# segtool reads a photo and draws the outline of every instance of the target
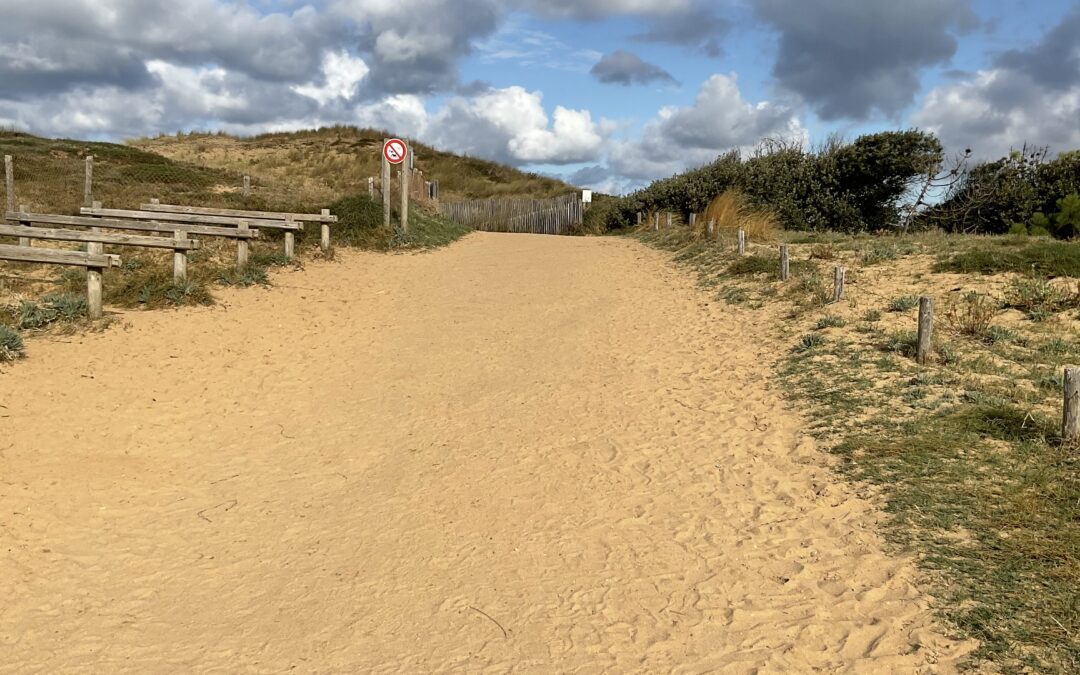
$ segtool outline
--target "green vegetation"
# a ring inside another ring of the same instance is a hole
[[[85,298],[74,294],[64,293],[46,295],[38,302],[23,300],[13,309],[13,313],[16,327],[23,330],[41,329],[57,321],[74,321],[85,317],[87,313],[87,304]]]
[[[1080,277],[1080,243],[1073,243],[1057,241],[1031,241],[1024,238],[981,239],[960,253],[942,255],[934,268],[935,272],[994,274],[1009,272],[1037,275],[1042,278],[1061,277]]]
[[[919,297],[912,295],[896,297],[890,300],[887,308],[889,312],[899,313],[911,311],[919,305]]]
[[[0,324],[0,362],[8,362],[24,357],[24,344],[22,339],[18,332],[6,325]]]

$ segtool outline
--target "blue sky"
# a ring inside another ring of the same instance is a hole
[[[618,193],[710,160],[732,148],[749,153],[764,136],[812,144],[836,132],[847,136],[914,125],[934,131],[954,151],[971,146],[978,157],[996,157],[1027,141],[1056,151],[1080,147],[1080,1],[910,0],[289,0],[228,1],[0,0],[5,19],[0,36],[0,123],[46,135],[112,139],[196,129],[248,133],[342,123],[376,126],[442,147],[568,178],[589,187]]]

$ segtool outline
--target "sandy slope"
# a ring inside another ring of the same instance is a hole
[[[749,314],[713,305],[657,253],[630,241],[478,234],[435,254],[397,256],[345,254],[342,261],[278,277],[278,288],[228,292],[224,308],[128,315],[126,327],[61,342],[31,341],[31,359],[0,375],[0,671],[241,672],[613,671],[664,672],[948,671],[973,645],[944,639],[932,623],[908,562],[884,556],[871,509],[821,468],[826,463],[767,384],[772,348]]]

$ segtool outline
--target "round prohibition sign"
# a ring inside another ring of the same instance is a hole
[[[383,152],[385,157],[389,163],[394,165],[401,164],[406,159],[408,151],[405,142],[397,138],[393,138],[385,141]]]

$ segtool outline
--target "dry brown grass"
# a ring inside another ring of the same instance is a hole
[[[727,190],[712,201],[698,220],[698,228],[702,237],[706,234],[708,222],[712,221],[717,229],[717,235],[723,237],[734,237],[739,228],[745,230],[750,241],[765,242],[775,241],[780,227],[778,217],[771,211],[754,208],[739,190]]]

